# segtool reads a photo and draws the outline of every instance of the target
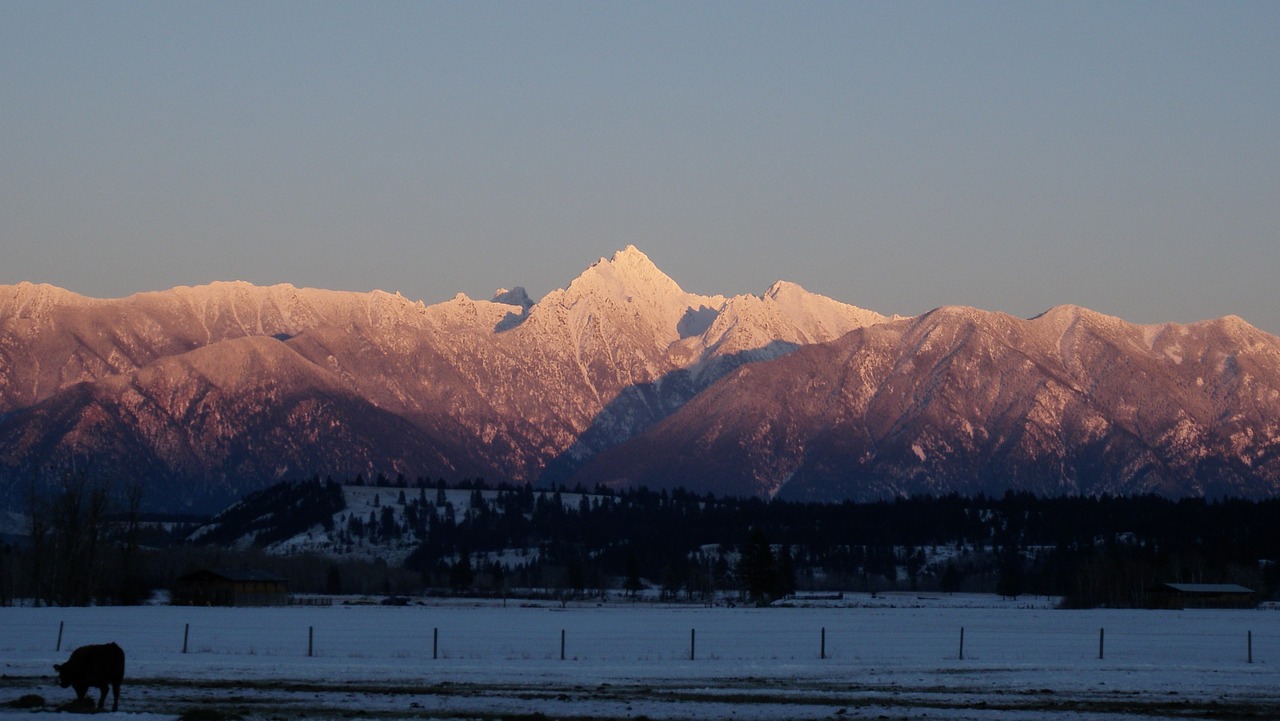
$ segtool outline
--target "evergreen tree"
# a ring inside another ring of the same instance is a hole
[[[382,539],[387,540],[400,537],[400,529],[396,520],[394,508],[391,506],[384,506],[381,510],[381,515],[379,525],[380,535]]]
[[[749,600],[761,605],[767,604],[774,596],[776,592],[777,575],[774,556],[767,538],[762,530],[756,528],[751,533],[748,542],[741,552],[738,573],[744,595]]]
[[[960,590],[963,580],[963,575],[958,566],[954,561],[949,561],[946,565],[940,580],[940,588],[944,593],[952,594]]]
[[[1005,552],[999,567],[999,575],[996,586],[996,591],[1000,596],[1015,599],[1022,594],[1022,558],[1016,546],[1011,546]]]
[[[450,585],[456,591],[466,591],[471,589],[474,579],[474,572],[470,555],[467,549],[463,548],[459,552],[458,558],[452,566],[450,572]]]
[[[640,577],[639,564],[634,552],[628,550],[625,563],[626,569],[624,587],[628,595],[633,597],[644,588]]]
[[[789,544],[784,544],[779,553],[776,566],[776,578],[773,592],[779,597],[785,597],[795,593],[796,587],[796,577],[795,564]]]

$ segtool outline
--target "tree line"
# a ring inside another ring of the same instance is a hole
[[[197,565],[255,565],[289,577],[296,592],[345,593],[547,594],[564,597],[655,589],[661,597],[699,602],[733,599],[761,604],[797,592],[913,590],[936,593],[964,591],[1061,596],[1069,606],[1144,606],[1160,582],[1239,582],[1272,599],[1280,588],[1280,500],[1172,499],[1155,496],[1039,497],[1014,491],[999,497],[917,497],[870,503],[811,503],[720,497],[677,490],[547,489],[470,481],[451,486],[442,481],[356,478],[340,481],[315,479],[275,485],[226,510],[194,537],[192,523],[147,524],[138,509],[140,498],[117,494],[114,509],[103,485],[70,478],[55,494],[32,500],[31,535],[0,547],[0,604],[19,597],[55,604],[136,602],[149,588],[166,587],[174,575]],[[261,552],[266,545],[315,528],[331,537],[338,548],[393,543],[412,548],[402,566],[310,556],[277,557]],[[368,514],[344,508],[343,485],[376,485],[388,488],[384,499]],[[251,536],[256,548],[235,550],[233,542]]]
[[[576,502],[566,502],[569,491],[540,491],[527,487],[501,489],[486,495],[474,490],[466,512],[441,514],[405,566],[423,573],[431,585],[459,589],[458,564],[474,567],[460,576],[476,584],[477,558],[488,559],[489,589],[504,583],[521,587],[551,585],[581,593],[594,589],[593,579],[645,579],[671,597],[701,598],[723,591],[738,591],[745,600],[767,600],[795,591],[843,591],[913,590],[934,592],[977,591],[1061,596],[1070,606],[1143,606],[1159,582],[1236,582],[1273,597],[1280,581],[1275,562],[1280,556],[1280,501],[1172,499],[1155,496],[1042,498],[1012,491],[999,498],[950,496],[906,498],[883,502],[826,504],[715,497],[678,491],[575,489]],[[497,553],[509,548],[537,548],[528,561],[498,566]]]

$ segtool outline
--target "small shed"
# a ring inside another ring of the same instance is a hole
[[[1158,608],[1182,609],[1187,608],[1253,608],[1258,606],[1255,591],[1242,585],[1225,583],[1219,584],[1166,583],[1158,587],[1153,595]]]
[[[264,571],[251,569],[239,570],[215,569],[203,569],[178,577],[171,591],[171,604],[189,606],[276,606],[289,605],[290,599],[286,579]]]

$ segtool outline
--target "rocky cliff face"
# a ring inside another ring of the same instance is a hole
[[[12,505],[31,481],[79,470],[130,483],[144,482],[150,500],[160,507],[211,507],[284,477],[362,472],[455,478],[474,476],[518,482],[570,477],[582,461],[661,420],[725,372],[747,361],[776,357],[804,343],[827,341],[883,317],[779,283],[762,297],[697,296],[684,291],[634,247],[592,265],[568,286],[533,304],[522,290],[500,292],[493,302],[458,298],[429,307],[381,292],[363,294],[227,283],[142,294],[119,300],[88,299],[56,288],[26,284],[0,288],[0,490]]]

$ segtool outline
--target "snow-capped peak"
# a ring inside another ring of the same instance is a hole
[[[638,295],[650,298],[685,294],[676,282],[664,273],[642,252],[633,245],[629,245],[609,259],[602,258],[592,265],[570,285],[569,291],[604,291],[621,299],[631,301]]]
[[[804,288],[793,282],[780,280],[773,283],[765,293],[765,297],[776,300],[780,298],[801,296],[810,294]]]
[[[657,331],[661,344],[672,342],[678,338],[676,326],[690,307],[720,306],[724,299],[699,296],[686,292],[672,279],[664,273],[643,253],[633,246],[628,246],[609,259],[601,258],[570,283],[567,289],[550,292],[531,312],[535,317],[544,305],[548,307],[546,312],[553,312],[554,307],[577,308],[576,312],[590,314],[592,308],[614,308],[606,314],[638,320]]]

